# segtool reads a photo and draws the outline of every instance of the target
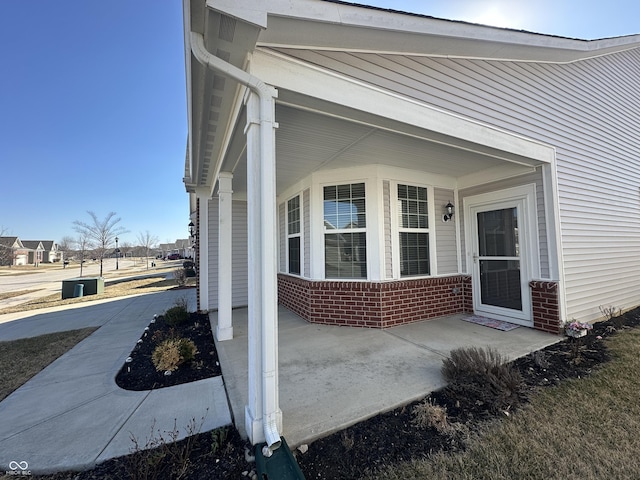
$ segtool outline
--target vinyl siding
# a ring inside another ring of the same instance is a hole
[[[390,188],[390,182],[386,179],[383,183],[384,232],[384,275],[385,279],[393,279],[393,266],[392,243],[391,209]]]
[[[456,236],[455,221],[442,222],[443,208],[448,202],[453,202],[454,196],[453,191],[435,188],[434,191],[434,199],[436,247],[437,263],[437,272],[433,272],[434,274],[441,275],[458,273]]]
[[[624,308],[640,304],[640,293],[635,287],[640,281],[640,139],[640,49],[634,49],[568,64],[554,64],[417,57],[337,52],[281,51],[323,67],[457,114],[553,145],[557,152],[557,171],[567,311],[567,317],[585,320],[600,317],[599,305],[613,305]]]
[[[232,289],[233,294],[232,307],[244,306],[248,305],[248,253],[247,230],[247,202],[233,200],[232,205],[232,221],[233,235],[232,258]],[[208,224],[209,232],[209,303],[210,309],[217,309],[218,303],[218,199],[214,198],[209,201],[209,220]]]

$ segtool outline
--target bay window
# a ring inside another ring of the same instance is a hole
[[[301,220],[300,195],[294,197],[287,202],[287,243],[288,265],[288,273],[301,275]]]
[[[323,191],[324,209],[325,278],[367,278],[366,232],[365,183],[348,184],[325,186]]]

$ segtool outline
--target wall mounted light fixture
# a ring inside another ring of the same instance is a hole
[[[454,205],[450,202],[448,202],[444,207],[446,213],[443,216],[443,222],[447,222],[451,220],[454,212]]]

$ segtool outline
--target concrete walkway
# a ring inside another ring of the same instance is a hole
[[[222,377],[152,391],[136,392],[122,390],[114,382],[115,377],[136,342],[154,315],[163,313],[180,298],[187,296],[191,310],[195,310],[195,290],[164,292],[101,302],[96,302],[76,308],[65,307],[25,313],[0,316],[0,340],[9,340],[98,325],[98,330],[38,374],[0,403],[0,472],[10,471],[10,462],[28,462],[28,468],[33,474],[70,469],[85,469],[110,458],[128,454],[133,448],[132,435],[143,446],[151,436],[152,426],[155,435],[173,430],[175,422],[180,438],[185,436],[188,425],[194,420],[202,432],[232,423]]]
[[[148,392],[129,392],[118,388],[113,379],[153,315],[161,313],[187,294],[190,308],[194,310],[195,290],[182,290],[97,302],[77,308],[64,307],[40,312],[0,316],[0,341],[91,326],[101,326],[96,332],[61,357],[0,403],[0,471],[9,471],[9,464],[27,462],[32,473],[88,468],[106,459],[131,453],[133,434],[143,446],[149,437],[155,421],[155,433],[171,431],[175,422],[182,438],[190,421],[202,422],[201,432],[231,423],[231,410],[239,431],[244,434],[244,408],[247,403],[247,309],[233,310],[234,339],[216,343],[223,371],[224,383],[221,377]],[[309,442],[384,411],[425,396],[444,385],[440,372],[442,360],[454,348],[473,345],[495,347],[509,358],[515,358],[557,342],[561,337],[522,327],[505,332],[463,321],[460,315],[383,330],[349,328],[309,324],[284,308],[279,309],[279,343],[280,403],[284,419],[283,434],[291,447]],[[216,314],[211,312],[212,323],[217,323]]]
[[[464,315],[460,315],[425,321],[383,330],[330,326],[310,324],[281,306],[279,312],[279,393],[280,407],[283,413],[283,434],[292,448],[342,429],[377,414],[421,398],[446,385],[440,373],[442,361],[452,349],[468,346],[494,347],[511,360],[559,341],[562,337],[522,327],[506,332],[464,321]],[[248,403],[247,360],[247,309],[235,309],[233,313],[234,339],[216,343],[237,429],[244,435],[244,407]],[[216,313],[212,313],[212,323],[217,323]]]

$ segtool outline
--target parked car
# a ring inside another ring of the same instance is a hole
[[[176,253],[174,253],[167,256],[167,260],[176,260],[180,259],[180,255]]]

